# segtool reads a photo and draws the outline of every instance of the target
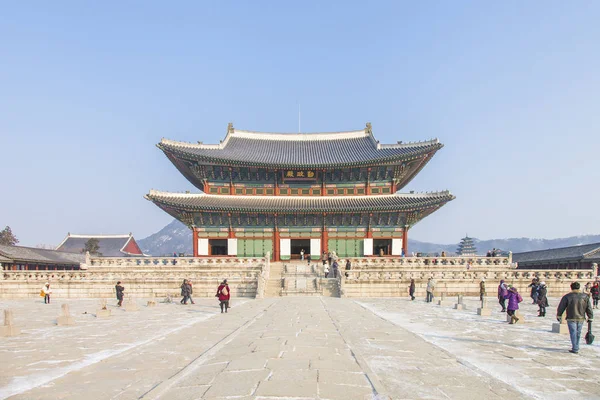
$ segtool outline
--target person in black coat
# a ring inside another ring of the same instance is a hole
[[[186,305],[187,301],[190,297],[191,293],[190,294],[191,288],[188,283],[187,279],[184,279],[184,280],[181,286],[181,294],[183,297],[180,303]]]
[[[409,289],[409,294],[411,298],[411,301],[415,300],[415,295],[414,297],[415,289],[415,283],[414,279],[411,279]]]
[[[116,291],[116,296],[118,300],[118,307],[120,307],[122,306],[122,302],[124,298],[124,288],[121,284],[121,281],[118,281],[115,287]]]
[[[545,317],[546,311],[546,307],[549,306],[548,300],[547,297],[547,288],[545,282],[540,282],[539,285],[537,300],[537,303],[539,307],[539,313],[538,317]]]

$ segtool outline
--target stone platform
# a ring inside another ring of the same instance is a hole
[[[234,298],[229,313],[220,314],[215,300],[196,299],[196,305],[164,304],[148,307],[143,299],[138,300],[140,312],[126,312],[109,301],[110,318],[95,318],[98,300],[67,300],[76,325],[60,327],[53,324],[60,311],[60,303],[45,305],[39,300],[0,300],[0,307],[13,309],[15,325],[23,329],[20,337],[0,338],[0,398],[27,399],[84,398],[89,399],[308,399],[363,399],[442,398],[447,399],[596,398],[600,396],[600,358],[598,346],[583,345],[579,356],[568,354],[568,337],[550,332],[553,318],[534,318],[535,307],[524,305],[522,311],[528,318],[524,325],[508,325],[490,300],[493,316],[483,317],[475,314],[479,299],[466,297],[467,310],[453,310],[406,299],[351,299],[323,297],[285,297],[256,300]]]

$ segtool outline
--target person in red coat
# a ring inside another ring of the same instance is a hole
[[[218,286],[216,297],[218,297],[220,302],[221,313],[225,312],[226,314],[229,307],[230,294],[230,290],[226,279]]]

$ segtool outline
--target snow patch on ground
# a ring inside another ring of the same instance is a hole
[[[490,317],[479,317],[475,312],[478,302],[471,301],[467,311],[457,311],[446,307],[416,302],[412,303],[404,299],[387,299],[375,301],[365,300],[356,302],[380,317],[417,335],[426,341],[437,346],[456,358],[459,362],[472,369],[481,371],[488,375],[512,386],[527,396],[540,399],[560,399],[581,397],[581,393],[571,388],[576,386],[573,381],[583,379],[574,375],[584,367],[597,377],[600,373],[600,365],[599,349],[597,345],[587,346],[582,337],[581,356],[575,356],[567,352],[570,343],[568,335],[560,335],[549,332],[553,318],[538,318],[529,310],[536,306],[522,307],[527,323],[508,326],[503,316],[491,305],[494,314]],[[557,375],[563,372],[567,374],[572,371],[573,375],[564,375],[564,379],[570,380],[572,384],[568,385]],[[378,362],[385,364],[385,359]],[[596,378],[593,383],[598,383]]]

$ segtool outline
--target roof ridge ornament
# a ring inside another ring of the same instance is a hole
[[[229,122],[228,125],[227,130],[227,134],[233,134],[235,130],[232,122]]]

